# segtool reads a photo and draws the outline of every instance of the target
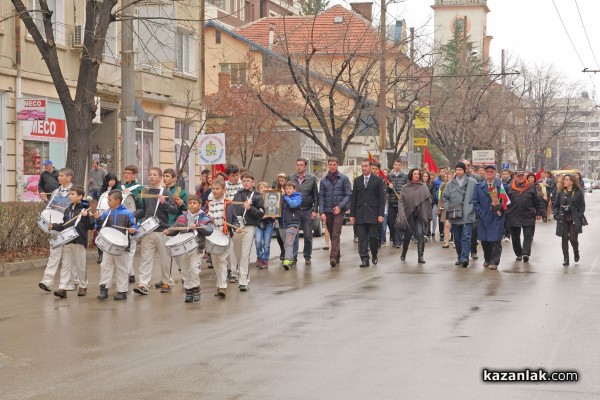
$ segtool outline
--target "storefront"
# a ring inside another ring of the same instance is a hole
[[[40,175],[43,170],[43,164],[45,160],[52,160],[54,168],[59,169],[65,167],[66,163],[67,141],[67,129],[65,117],[63,109],[59,101],[46,100],[46,120],[37,120],[19,121],[23,142],[23,187],[18,189],[23,193],[22,199],[25,201],[41,201],[38,192],[38,186]]]

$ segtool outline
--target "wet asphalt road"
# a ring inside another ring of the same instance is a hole
[[[361,270],[350,226],[343,228],[342,265],[332,270],[321,238],[316,239],[312,266],[306,268],[301,261],[297,269],[285,272],[273,261],[269,270],[253,270],[250,290],[243,294],[231,283],[226,301],[213,298],[215,281],[212,270],[202,270],[202,302],[184,305],[180,284],[170,295],[154,290],[146,297],[131,295],[126,302],[109,301],[97,302],[98,265],[90,263],[90,296],[78,298],[72,291],[64,301],[37,288],[43,271],[35,270],[0,278],[0,399],[443,399],[485,398],[570,399],[600,398],[600,340],[600,285],[598,243],[600,232],[600,191],[587,196],[589,225],[580,237],[582,261],[564,269],[559,237],[554,236],[555,223],[537,224],[532,257],[528,265],[515,260],[510,243],[505,243],[499,272],[483,270],[481,258],[466,269],[454,267],[454,249],[441,249],[439,242],[428,243],[425,254],[426,264],[419,267],[414,243],[405,262],[400,262],[398,249],[383,247],[378,266]],[[482,383],[482,367],[495,369],[543,368],[547,370],[578,370],[579,383]],[[278,258],[278,247],[274,241],[273,260]]]

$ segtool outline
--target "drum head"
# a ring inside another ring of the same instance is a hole
[[[170,238],[165,244],[165,246],[171,246],[180,244],[185,242],[195,237],[195,234],[191,232],[187,233],[181,233],[175,236]]]
[[[227,246],[229,242],[229,237],[220,230],[218,229],[214,229],[212,234],[208,236],[205,238],[214,244],[222,246]]]
[[[101,228],[101,234],[108,240],[112,243],[116,245],[123,246],[128,246],[128,241],[126,235],[120,231],[114,228],[109,227]]]
[[[104,192],[100,197],[98,201],[97,209],[100,214],[109,209],[108,202],[108,192]]]
[[[132,194],[128,193],[123,193],[123,200],[122,204],[130,211],[133,212],[137,210],[135,198]]]
[[[63,222],[64,214],[61,212],[56,210],[50,209],[45,209],[41,212],[41,216],[47,221],[51,223],[59,223]]]

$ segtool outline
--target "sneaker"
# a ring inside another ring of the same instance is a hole
[[[504,242],[508,242],[511,240],[507,237],[504,237],[503,241],[504,239]]]
[[[307,257],[305,259],[305,265],[311,265],[312,263],[311,258]]]
[[[78,290],[78,296],[83,297],[81,296],[86,296],[87,294],[87,288],[81,288],[81,286]]]
[[[144,286],[140,284],[138,284],[133,290],[134,293],[141,295],[148,295],[149,293],[148,289]]]
[[[186,295],[184,301],[185,303],[189,303],[193,302],[193,293],[192,289],[186,289],[185,292]]]
[[[325,246],[324,245],[323,250],[329,250],[329,246]]]
[[[489,266],[489,270],[496,270],[498,269],[498,265],[492,264]]]
[[[516,259],[516,261],[520,261],[524,258],[521,256],[517,256]]]
[[[268,269],[268,261],[261,261],[261,265],[260,263],[259,269]]]
[[[256,267],[260,269],[261,265],[262,265],[262,261],[261,259],[257,259],[255,262]]]
[[[227,289],[225,288],[219,288],[216,293],[215,296],[221,298],[219,299],[224,299],[226,297]]]
[[[64,289],[59,289],[56,291],[54,291],[54,295],[57,297],[62,298],[67,298],[67,291]]]
[[[130,284],[131,283],[135,283],[136,282],[135,277],[135,275],[130,275],[128,280]]]
[[[523,255],[523,260],[524,262],[528,262],[529,260],[529,256],[527,255]]]
[[[245,292],[248,290],[248,285],[239,285],[239,290]]]
[[[156,282],[154,286],[156,286],[154,287],[158,289],[162,288],[163,284],[162,280],[160,281],[158,281],[157,284]]]
[[[172,287],[171,285],[164,283],[161,287],[160,292],[163,293],[171,293]]]
[[[442,248],[449,248],[449,244],[444,243],[446,244],[442,245]]]
[[[40,282],[38,285],[40,289],[41,289],[48,292],[52,291],[52,285],[44,283],[45,282]]]
[[[238,277],[233,275],[229,277],[229,283],[237,283],[238,281]]]
[[[127,299],[127,293],[125,292],[119,292],[112,298],[116,301],[125,300]]]
[[[66,290],[69,291],[73,291],[77,290],[78,286],[78,283],[69,283]]]
[[[283,263],[283,267],[285,270],[289,270],[292,265],[293,265],[293,261],[288,259],[284,259],[282,265]]]
[[[356,243],[358,242],[358,237],[354,237],[353,242]]]
[[[490,266],[492,264],[486,261],[483,263],[483,267],[486,268]]]
[[[463,268],[467,268],[469,264],[469,262],[465,260],[465,261],[462,262],[462,266]]]
[[[478,260],[478,256],[477,253],[472,253],[472,259],[474,260]]]
[[[337,266],[337,260],[333,258],[331,259],[330,260],[330,266],[333,268]]]

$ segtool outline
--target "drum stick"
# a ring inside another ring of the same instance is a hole
[[[75,216],[69,220],[64,223],[64,225],[66,225],[72,222],[78,218],[79,218],[80,214],[79,214]],[[88,211],[92,208],[88,208],[88,209],[82,211],[82,212],[84,211]]]
[[[244,205],[245,203],[246,202],[236,201],[232,201],[228,204],[239,205]],[[208,200],[205,202],[212,202],[215,200]]]
[[[53,204],[49,206],[53,208],[58,208],[64,210],[68,207],[63,207],[56,205]]]
[[[130,229],[130,228],[122,226],[115,225],[111,225],[113,226],[109,226],[112,228],[126,230]]]
[[[186,227],[173,227],[167,229],[170,231],[180,231],[187,230],[198,229],[202,229],[206,228],[202,226],[198,226],[194,228]]]
[[[238,229],[242,229],[241,228],[229,223],[225,222],[226,225],[236,230]],[[243,231],[241,232],[239,233],[246,233]]]
[[[141,198],[159,198],[160,195],[156,194],[141,193],[139,196]],[[167,196],[162,195],[165,197]]]

